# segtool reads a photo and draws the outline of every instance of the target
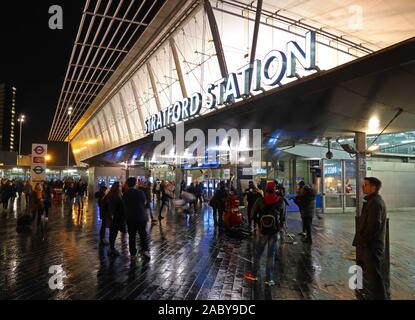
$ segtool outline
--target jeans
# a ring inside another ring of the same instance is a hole
[[[83,210],[84,202],[83,196],[79,195],[77,195],[76,198],[76,205],[78,206],[78,210],[79,212],[82,208]]]
[[[252,211],[253,204],[248,204],[247,209],[247,214],[249,229],[251,229],[252,225],[251,211]],[[256,225],[255,221],[254,223],[254,227]]]
[[[115,250],[115,244],[116,238],[117,236],[119,231],[117,227],[111,227],[110,230],[109,238],[110,248],[113,250]]]
[[[311,231],[312,229],[312,217],[304,217],[302,218],[303,224],[303,229],[306,234],[306,240],[310,241],[311,243],[312,239]]]
[[[268,244],[267,254],[266,273],[266,281],[272,280],[272,275],[274,271],[274,260],[278,234],[271,235],[267,235],[259,234],[257,238],[256,248],[256,252],[255,257],[253,269],[253,276],[257,277],[259,266],[260,260],[266,244]]]
[[[101,241],[105,239],[106,231],[106,223],[105,218],[101,220],[100,236],[100,239]]]
[[[4,199],[6,198],[2,199],[3,203],[3,209],[6,210],[7,210],[8,206],[8,203],[9,199]]]
[[[224,209],[222,208],[213,208],[213,217],[215,226],[217,224],[221,226],[223,222],[223,217]]]
[[[39,226],[41,222],[41,218],[43,214],[43,208],[39,208],[38,210],[32,212],[33,216],[33,220],[34,219],[36,218],[36,214],[37,214],[37,223]]]
[[[130,223],[132,222],[128,223],[129,245],[130,256],[134,256],[137,254],[136,241],[136,236],[137,232],[138,232],[140,239],[140,243],[141,251],[149,251],[147,232],[146,229],[147,223]]]
[[[25,197],[26,209],[28,209],[30,205],[30,194],[26,194],[25,192]]]

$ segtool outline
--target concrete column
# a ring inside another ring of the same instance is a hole
[[[357,231],[358,220],[361,214],[361,210],[363,205],[364,196],[362,187],[364,180],[366,176],[366,133],[356,132],[355,135],[355,140],[356,148],[358,152],[356,155],[356,164],[355,162],[356,170],[356,217],[355,219],[356,223],[355,228]],[[361,258],[360,251],[356,247],[356,262],[359,266]]]
[[[297,181],[296,182],[297,172],[296,167],[297,163],[295,158],[290,161],[291,165],[291,170],[292,184],[291,193],[295,193],[296,189]]]
[[[355,132],[355,140],[356,148],[358,152],[356,156],[356,213],[356,217],[360,216],[363,203],[363,199],[364,195],[363,193],[362,186],[364,181],[364,177],[366,177],[366,133],[360,132]]]

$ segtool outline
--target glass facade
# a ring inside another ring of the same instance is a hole
[[[71,141],[77,163],[94,156],[145,137],[144,120],[148,117],[191,94],[198,92],[204,97],[203,101],[207,101],[207,85],[215,82],[222,78],[208,17],[203,7],[199,6],[195,11],[176,28],[170,37],[155,50],[138,69],[102,107]],[[212,2],[213,11],[218,27],[228,73],[237,71],[248,63],[253,34],[255,13],[249,6],[241,10],[239,2]],[[306,33],[310,31],[303,26],[293,26],[290,22],[270,13],[275,12],[273,1],[265,1],[257,43],[256,58],[261,60],[272,50],[286,51],[288,42],[295,41],[304,49]],[[348,62],[367,53],[358,46],[347,45],[341,38],[331,38],[321,30],[316,29],[316,65],[322,70],[327,70]],[[305,69],[297,62],[297,72],[301,77],[314,73]],[[295,76],[291,78],[284,77],[280,84],[285,84],[296,80]],[[212,111],[204,104],[200,116]],[[180,82],[179,69],[183,77],[183,86]],[[174,60],[174,51],[178,57]],[[265,85],[264,90],[271,89]],[[272,64],[271,69],[278,67]],[[261,90],[253,94],[261,94]]]

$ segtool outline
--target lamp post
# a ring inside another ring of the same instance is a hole
[[[25,115],[21,114],[18,119],[17,121],[19,122],[19,146],[18,157],[17,166],[20,167],[21,149],[22,131],[22,126],[25,120]]]
[[[73,109],[72,107],[69,107],[67,113],[69,118],[68,135],[67,155],[67,173],[69,179],[69,161],[70,145],[70,141],[71,123],[71,117]]]

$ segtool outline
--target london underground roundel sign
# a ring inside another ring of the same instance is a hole
[[[33,167],[33,171],[38,175],[42,174],[44,171],[44,169],[42,167],[38,166],[37,165],[34,169]]]
[[[35,153],[39,155],[43,153],[44,153],[45,149],[41,146],[37,146],[34,150]]]

